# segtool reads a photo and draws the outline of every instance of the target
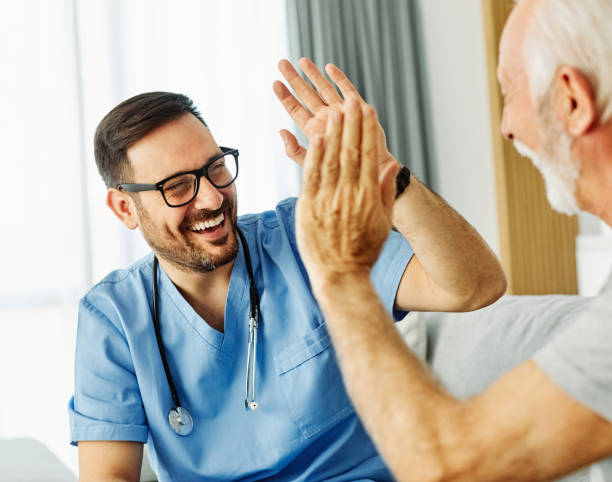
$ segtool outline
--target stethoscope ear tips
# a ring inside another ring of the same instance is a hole
[[[248,410],[256,410],[258,407],[258,403],[254,401],[250,401],[247,399],[245,399],[245,409]]]
[[[169,423],[172,429],[179,435],[184,436],[188,435],[192,432],[193,428],[193,420],[188,410],[182,407],[177,407],[171,409],[168,414]]]

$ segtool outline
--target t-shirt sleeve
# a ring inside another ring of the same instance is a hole
[[[85,299],[80,302],[75,364],[75,392],[69,404],[71,442],[74,446],[78,441],[93,440],[102,440],[133,441],[146,442],[148,437],[148,427],[128,344],[121,331],[100,311]]]
[[[609,278],[606,288],[591,303],[588,309],[567,329],[558,335],[535,355],[534,359],[543,371],[561,388],[578,401],[612,422],[612,277]]]
[[[392,231],[386,241],[380,256],[372,271],[371,276],[374,285],[387,310],[391,313],[396,321],[403,319],[408,312],[394,310],[395,299],[402,276],[406,268],[414,253],[411,247],[403,236],[399,232]]]

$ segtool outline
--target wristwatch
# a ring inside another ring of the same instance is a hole
[[[409,184],[410,184],[410,180],[411,172],[407,167],[403,166],[398,173],[396,179],[396,194],[395,198],[397,199],[404,191]]]

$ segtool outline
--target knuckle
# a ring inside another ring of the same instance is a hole
[[[366,147],[363,151],[363,156],[366,158],[371,159],[375,159],[377,156],[377,150],[373,147]]]
[[[358,159],[360,152],[356,147],[352,146],[345,146],[342,150],[340,154],[340,159],[343,164],[352,163]]]
[[[296,102],[291,102],[287,107],[287,109],[290,115],[294,115],[299,113],[301,109],[301,105]]]
[[[328,180],[329,181],[336,178],[338,176],[339,168],[337,164],[335,163],[326,163],[323,168],[323,174],[324,180]]]

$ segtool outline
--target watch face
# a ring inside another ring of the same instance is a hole
[[[400,196],[404,191],[410,182],[410,177],[411,173],[409,169],[405,166],[400,169],[397,175],[396,182],[396,198]]]

